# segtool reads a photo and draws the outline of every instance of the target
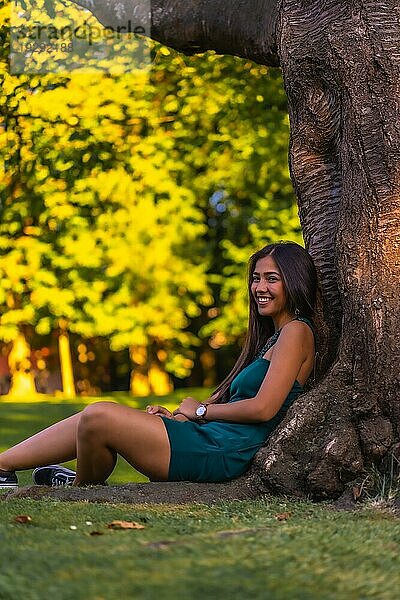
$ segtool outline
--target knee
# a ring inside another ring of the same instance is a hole
[[[105,402],[97,402],[87,406],[83,411],[82,411],[78,426],[78,437],[89,437],[93,435],[99,435],[106,428],[106,424],[109,417],[110,410],[112,410],[113,403]]]

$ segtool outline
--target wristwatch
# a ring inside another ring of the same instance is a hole
[[[203,404],[199,404],[201,405],[196,409],[195,413],[196,417],[196,421],[201,422],[206,422],[205,415],[206,417],[207,409],[207,405]]]

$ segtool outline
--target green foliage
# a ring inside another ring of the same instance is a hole
[[[213,336],[216,348],[220,339],[222,344],[234,342],[242,336],[247,326],[246,269],[248,258],[256,250],[266,244],[285,238],[303,243],[287,165],[289,127],[286,100],[279,71],[228,56],[221,57],[210,52],[201,56],[187,57],[169,49],[161,48],[156,58],[152,78],[157,81],[164,127],[171,132],[177,154],[183,158],[208,228],[205,238],[210,259],[209,280],[213,292],[217,317],[205,325],[200,331],[201,336]],[[164,65],[164,55],[169,55],[170,61]],[[193,130],[196,130],[196,144],[193,143]]]
[[[11,75],[7,69],[7,43],[2,48],[0,73],[4,81],[1,99],[0,148],[4,179],[0,187],[0,281],[1,339],[12,340],[21,325],[30,323],[41,336],[58,327],[60,319],[67,320],[69,330],[84,337],[106,336],[113,351],[139,344],[163,353],[166,369],[181,377],[189,373],[199,336],[219,335],[224,343],[237,341],[246,328],[245,267],[249,255],[263,244],[282,238],[302,239],[286,162],[288,131],[286,101],[279,72],[232,57],[220,57],[211,52],[187,58],[153,42],[153,64],[150,74],[67,74]],[[71,6],[65,14],[58,12],[54,22],[63,25],[67,16],[79,24],[86,14]],[[0,13],[2,35],[6,40],[7,14],[4,8]],[[209,319],[209,315],[218,317],[201,328]]]

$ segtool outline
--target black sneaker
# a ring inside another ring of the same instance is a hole
[[[37,468],[32,472],[32,477],[35,484],[55,487],[60,486],[68,486],[72,485],[76,475],[75,472],[65,467],[58,465],[51,465]]]
[[[18,480],[16,475],[15,472],[11,472],[0,470],[0,489],[13,489],[18,487]]]

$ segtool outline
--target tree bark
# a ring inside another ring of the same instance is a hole
[[[377,2],[361,0],[350,3],[285,0],[282,5],[279,52],[289,104],[291,128],[290,165],[298,200],[305,241],[322,274],[327,318],[332,332],[338,331],[341,317],[342,327],[337,360],[320,385],[298,401],[283,424],[257,458],[253,470],[254,485],[270,485],[286,493],[309,494],[317,498],[338,495],[348,481],[356,477],[373,462],[380,461],[400,438],[399,369],[398,333],[400,329],[398,290],[400,279],[400,120],[400,7],[395,1]]]
[[[323,316],[327,329],[328,350],[322,353],[321,367],[325,376],[315,388],[298,399],[279,428],[257,455],[250,472],[243,478],[243,484],[261,493],[271,491],[318,499],[339,496],[348,482],[361,475],[369,464],[383,460],[400,439],[399,365],[398,334],[400,328],[398,295],[400,278],[400,8],[396,0],[340,2],[336,0],[191,0],[157,0],[151,3],[151,37],[189,54],[210,49],[251,59],[270,66],[281,65],[288,99],[291,133],[289,161],[306,245],[314,259],[321,275],[323,296]],[[117,25],[116,5],[124,7],[124,20],[139,4],[132,0],[80,0],[79,4],[89,6],[103,24]]]
[[[275,0],[214,0],[73,0],[73,2],[91,11],[104,26],[115,27],[126,27],[129,20],[135,25],[142,25],[151,38],[187,54],[192,54],[212,49],[221,54],[232,54],[251,59],[262,64],[278,66],[279,62],[276,44],[276,34],[279,2]]]

